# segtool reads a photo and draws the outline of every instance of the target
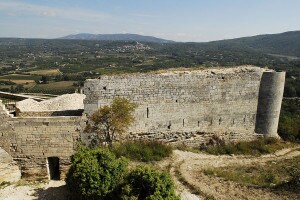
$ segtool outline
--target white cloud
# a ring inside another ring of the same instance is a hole
[[[0,10],[5,11],[8,15],[12,16],[19,15],[32,15],[49,17],[53,17],[69,19],[76,20],[83,20],[98,21],[105,20],[111,17],[109,14],[91,11],[92,10],[76,9],[63,9],[52,7],[38,5],[18,2],[12,1],[2,1],[4,2],[0,2]]]
[[[152,15],[143,14],[139,13],[134,13],[129,15],[131,15],[131,16],[143,18],[154,18],[154,16]]]

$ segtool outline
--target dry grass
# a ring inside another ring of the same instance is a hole
[[[48,70],[37,70],[29,72],[30,74],[35,75],[58,75],[62,72],[59,71],[59,69],[50,69]]]
[[[63,89],[76,88],[73,85],[74,81],[61,81],[57,82],[50,82],[47,84],[36,84],[34,88],[33,89],[50,90],[56,90]]]
[[[280,185],[293,179],[293,174],[290,173],[296,170],[300,171],[300,156],[291,158],[278,161],[272,160],[274,161],[269,161],[265,163],[245,166],[230,166],[218,168],[209,168],[204,170],[204,174],[206,175],[219,177],[245,185],[249,185],[265,187],[274,187]]]
[[[261,138],[253,141],[234,143],[225,144],[225,142],[219,139],[219,144],[214,146],[212,145],[202,149],[211,154],[218,155],[222,155],[226,154],[229,155],[233,154],[238,155],[254,155],[258,156],[260,155],[273,153],[279,150],[286,148],[294,147],[296,144],[288,142],[287,142],[273,138]]]
[[[15,82],[13,83],[19,84],[34,83],[36,82],[33,80],[24,79],[23,81],[22,79],[20,80],[6,79],[2,79],[0,80]]]

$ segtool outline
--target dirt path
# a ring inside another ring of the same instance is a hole
[[[177,167],[180,172],[180,174],[186,182],[185,185],[191,185],[199,190],[203,193],[207,195],[215,197],[215,199],[245,199],[249,200],[264,199],[280,200],[285,199],[290,199],[290,197],[282,195],[277,194],[267,189],[256,187],[243,186],[239,184],[229,181],[225,181],[222,179],[204,175],[201,171],[205,168],[231,166],[229,165],[240,166],[254,164],[261,164],[265,163],[269,161],[277,161],[283,159],[291,158],[296,156],[300,156],[300,151],[295,149],[285,149],[272,154],[266,155],[258,157],[234,156],[217,156],[200,153],[196,153],[188,152],[177,150],[174,151],[173,161],[173,165],[177,166]]]

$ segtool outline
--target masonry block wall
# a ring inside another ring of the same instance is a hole
[[[174,142],[182,141],[194,143],[198,143],[204,141],[209,138],[214,134],[219,135],[225,139],[232,140],[247,140],[257,136],[255,132],[256,120],[260,86],[262,75],[266,70],[255,67],[241,67],[239,68],[231,69],[195,71],[173,71],[157,74],[137,74],[114,76],[102,76],[97,79],[91,79],[86,81],[84,87],[84,92],[86,95],[84,102],[87,115],[91,114],[98,108],[104,105],[110,104],[113,99],[117,97],[127,98],[138,105],[135,114],[135,122],[128,132],[128,137],[135,139],[139,138],[160,140]]]
[[[5,109],[3,104],[0,101],[0,146],[18,162],[22,174],[22,178],[35,179],[48,179],[49,173],[47,158],[52,157],[59,157],[59,167],[60,179],[64,178],[70,164],[70,156],[73,154],[83,126],[82,117],[40,117],[16,118],[9,115]]]

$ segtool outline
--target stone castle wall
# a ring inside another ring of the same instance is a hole
[[[102,76],[98,79],[93,79],[85,81],[84,92],[87,98],[84,100],[85,108],[85,112],[89,115],[98,108],[104,105],[110,104],[113,99],[117,97],[127,98],[138,105],[135,114],[135,122],[128,132],[128,137],[137,139],[140,138],[146,139],[147,137],[151,139],[177,142],[183,140],[187,142],[204,141],[207,135],[202,133],[210,133],[219,135],[227,139],[243,140],[252,139],[255,134],[256,117],[260,84],[264,69],[253,67],[216,70],[196,71],[181,71],[169,72],[158,74],[140,74],[113,76]]]
[[[43,179],[48,179],[49,172],[47,166],[47,157],[59,157],[59,164],[60,178],[63,179],[70,163],[70,156],[74,153],[74,149],[77,145],[77,141],[84,125],[82,121],[82,117],[39,117],[17,118],[9,115],[0,100],[0,146],[15,159],[17,162],[22,173],[22,178],[36,179],[36,177]]]

